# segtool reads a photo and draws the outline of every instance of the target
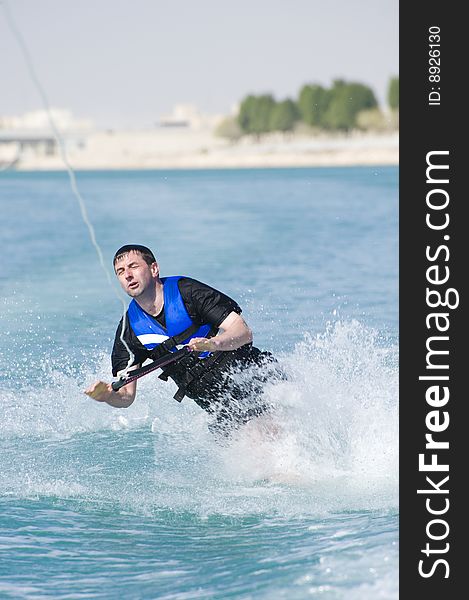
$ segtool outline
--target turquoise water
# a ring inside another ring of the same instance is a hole
[[[239,301],[259,347],[275,352],[290,377],[288,381],[267,387],[265,393],[276,406],[281,432],[270,438],[248,427],[228,446],[219,446],[207,431],[205,414],[188,398],[180,405],[171,398],[176,389],[151,375],[141,380],[136,402],[126,411],[92,402],[82,390],[98,377],[110,380],[109,351],[123,305],[101,268],[65,173],[1,173],[2,245],[0,343],[1,366],[0,473],[0,597],[9,598],[320,598],[351,599],[398,598],[398,299],[398,168],[380,166],[355,168],[77,173],[78,184],[108,265],[116,248],[125,243],[142,243],[154,249],[163,275],[188,274],[224,291]]]

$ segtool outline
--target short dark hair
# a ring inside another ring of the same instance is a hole
[[[149,248],[142,245],[134,244],[125,245],[118,249],[114,256],[113,263],[114,266],[119,259],[127,254],[132,251],[139,253],[148,265],[152,264],[156,261],[155,257],[153,253]]]

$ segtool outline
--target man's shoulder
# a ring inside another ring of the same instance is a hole
[[[182,294],[185,292],[190,293],[201,291],[209,291],[213,290],[218,291],[211,286],[201,281],[191,277],[187,276],[179,276],[178,281],[178,285],[179,289]]]
[[[183,275],[174,275],[170,276],[166,276],[161,278],[163,284],[171,285],[174,285],[174,283],[177,283],[178,287],[185,287],[190,286],[194,284],[198,285],[207,286],[202,282],[189,276]]]
[[[180,275],[182,276],[177,276],[178,280],[178,284],[186,285],[193,284],[197,284],[205,286],[207,286],[208,285],[192,277],[184,275]]]

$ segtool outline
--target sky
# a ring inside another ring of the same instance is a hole
[[[43,106],[29,75],[20,50],[5,17],[4,6],[6,2],[32,57],[36,73],[52,107],[70,109],[77,118],[88,118],[101,127],[151,127],[177,103],[194,104],[202,113],[227,114],[248,94],[272,93],[278,101],[288,97],[295,99],[304,83],[317,83],[327,87],[337,78],[363,83],[371,87],[381,105],[385,105],[390,77],[398,76],[398,0],[186,0],[0,0],[0,116],[20,115]]]

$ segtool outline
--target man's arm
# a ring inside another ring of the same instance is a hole
[[[128,408],[133,402],[136,395],[137,381],[131,382],[116,391],[112,389],[111,384],[102,381],[98,381],[89,387],[84,393],[99,402],[104,402],[115,408]]]
[[[134,401],[136,394],[136,381],[128,384],[115,391],[109,383],[102,381],[97,381],[83,392],[96,401],[106,403],[115,408],[128,408]],[[118,375],[121,370],[126,369],[129,361],[129,354],[127,348],[121,339],[123,319],[121,319],[116,331],[114,343],[112,351],[112,367],[113,375]],[[146,358],[137,352],[133,346],[132,332],[128,324],[128,319],[126,319],[127,327],[125,334],[125,338],[132,349],[136,363],[128,369],[130,371],[139,368]]]
[[[189,341],[188,345],[190,349],[198,352],[205,351],[226,351],[235,350],[248,343],[251,343],[253,339],[252,332],[242,317],[233,310],[223,321],[218,328],[222,331],[214,337],[209,339],[205,338],[193,338]]]

